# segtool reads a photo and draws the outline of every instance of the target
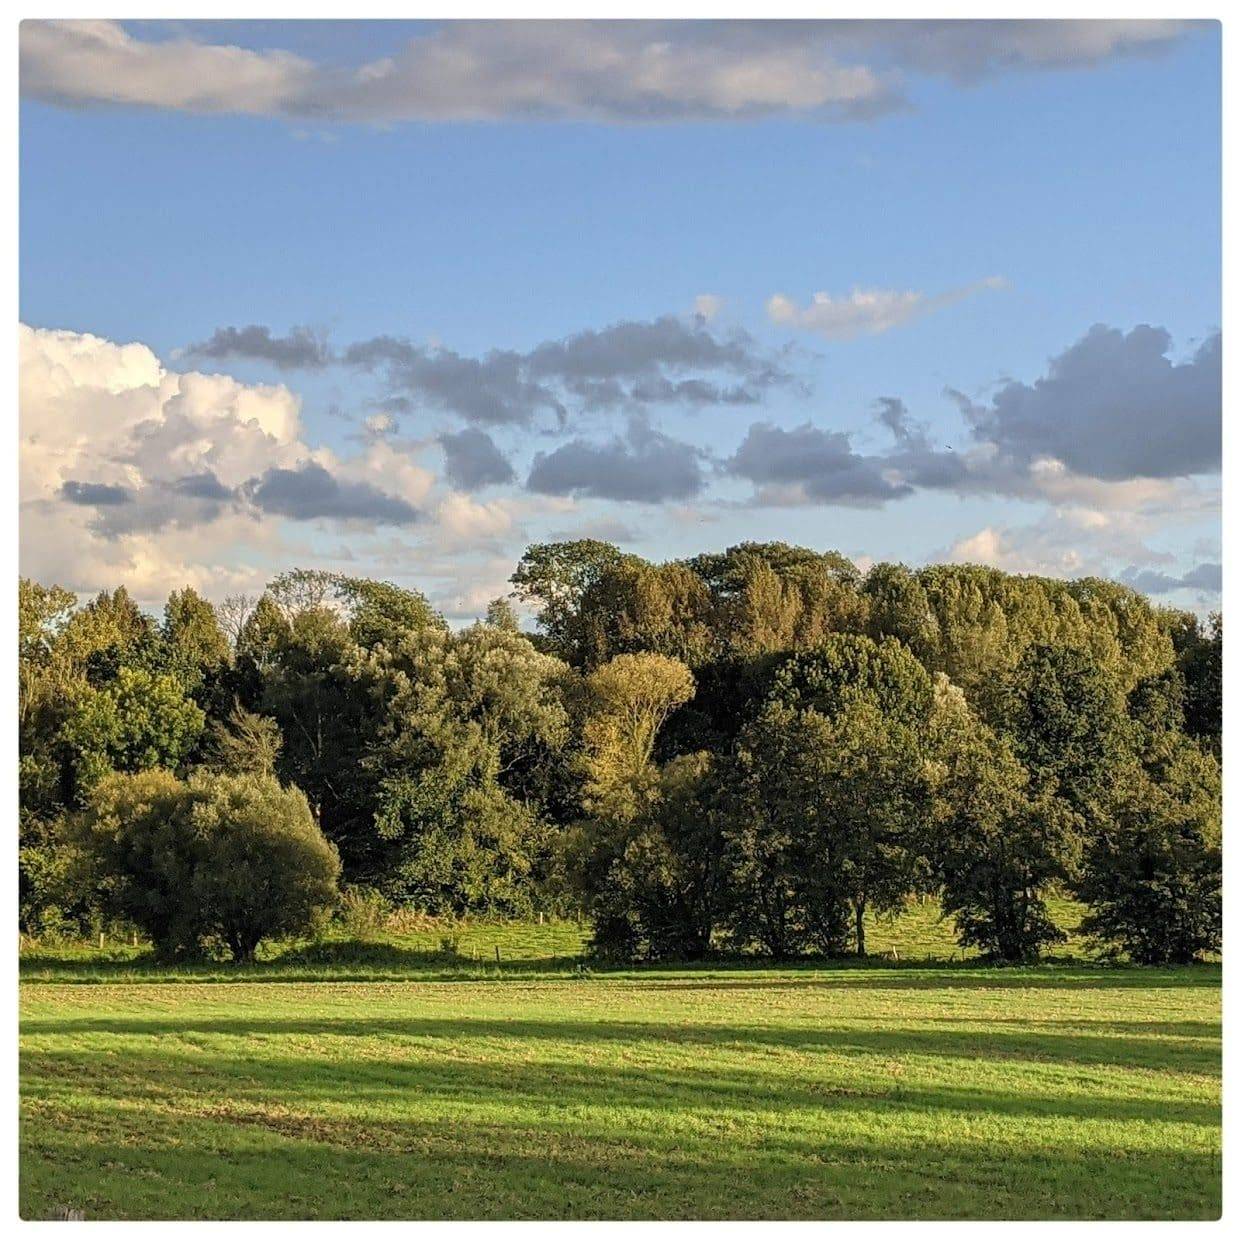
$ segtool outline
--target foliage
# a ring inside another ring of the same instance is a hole
[[[1046,945],[1062,941],[1065,933],[1049,918],[1045,897],[1050,887],[1070,874],[1080,843],[1071,811],[1048,791],[1030,787],[1030,778],[1007,741],[976,718],[959,690],[941,678],[936,687],[936,700],[928,741],[935,760],[935,809],[928,832],[926,854],[941,885],[941,904],[956,922],[961,942],[1008,962],[1032,959]]]
[[[134,775],[112,774],[93,787],[86,810],[76,818],[72,837],[85,873],[98,883],[104,906],[142,928],[165,955],[194,954],[221,942],[236,960],[251,960],[262,938],[306,931],[335,902],[339,860],[315,825],[303,795],[268,776],[196,773],[183,782],[166,770],[150,770]]]
[[[236,595],[215,607],[190,587],[173,592],[157,621],[120,587],[79,605],[69,590],[19,582],[19,854],[22,927],[79,933],[116,915],[99,888],[77,880],[64,822],[118,773],[275,779],[304,795],[315,824],[339,854],[344,880],[404,917],[586,912],[597,954],[654,961],[750,949],[778,954],[867,952],[867,927],[933,894],[951,918],[962,946],[1005,960],[1027,960],[1062,938],[1054,892],[1066,887],[1086,897],[1098,940],[1141,959],[1181,959],[1217,950],[1221,621],[1154,607],[1134,590],[1096,578],[1067,582],[966,565],[856,567],[846,556],[775,542],[745,542],[717,552],[656,564],[592,539],[530,546],[513,575],[513,598],[533,608],[538,632],[523,634],[508,598],[494,600],[484,621],[454,632],[416,589],[309,568],[282,573],[257,597]]]
[[[1150,741],[1141,764],[1134,762],[1115,787],[1109,814],[1092,839],[1077,893],[1090,909],[1082,925],[1084,932],[1124,950],[1132,960],[1147,964],[1188,963],[1204,954],[1220,951],[1222,930],[1220,770],[1216,759],[1179,733],[1167,730]]]

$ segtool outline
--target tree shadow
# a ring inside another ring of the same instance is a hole
[[[23,1031],[45,1035],[104,1034],[141,1037],[223,1036],[246,1040],[288,1037],[415,1040],[476,1038],[495,1039],[515,1046],[523,1042],[564,1043],[587,1057],[592,1046],[656,1044],[661,1047],[682,1046],[750,1052],[768,1050],[829,1051],[838,1054],[904,1054],[971,1060],[1004,1058],[1087,1066],[1152,1067],[1164,1072],[1219,1075],[1222,1066],[1219,1046],[1201,1033],[1183,1040],[1177,1035],[1130,1036],[1142,1028],[1108,1034],[1013,1028],[1005,1021],[980,1026],[965,1019],[950,1031],[911,1025],[887,1029],[859,1028],[850,1024],[797,1026],[481,1018],[473,1016],[435,1017],[420,1016],[360,1017],[349,1015],[275,1017],[217,1016],[191,1012],[172,1018],[102,1016],[35,1018],[23,1020]]]

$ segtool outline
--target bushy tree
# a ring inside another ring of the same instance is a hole
[[[1172,635],[1179,669],[1185,686],[1185,731],[1199,740],[1218,758],[1221,752],[1223,683],[1222,667],[1223,622],[1220,613],[1213,613],[1204,627],[1195,616],[1186,614],[1183,622]]]
[[[1221,949],[1221,789],[1219,764],[1212,754],[1177,730],[1175,712],[1151,706],[1162,699],[1149,691],[1143,696],[1136,752],[1110,790],[1106,814],[1101,815],[1090,838],[1076,892],[1089,909],[1082,928],[1097,939],[1125,951],[1135,961],[1150,964],[1186,963],[1205,953]]]
[[[693,696],[693,675],[678,661],[659,654],[621,654],[585,677],[581,764],[583,773],[582,804],[589,818],[577,831],[570,862],[573,878],[596,922],[595,950],[606,955],[655,957],[673,953],[672,940],[681,938],[681,949],[692,935],[672,908],[679,885],[677,842],[665,835],[660,816],[664,791],[674,788],[683,800],[694,782],[684,770],[664,777],[653,757],[658,733],[671,714]]]
[[[251,960],[262,939],[306,931],[335,902],[339,863],[336,852],[317,829],[303,795],[268,776],[231,776],[197,772],[184,782],[167,770],[151,770],[132,775],[112,774],[93,786],[87,807],[75,820],[73,838],[85,876],[97,885],[105,908],[145,929],[161,954],[194,954],[219,942],[238,960]]]
[[[484,624],[454,634],[441,630],[408,637],[392,647],[373,651],[354,667],[359,683],[365,687],[377,723],[365,748],[360,770],[374,787],[374,825],[353,850],[359,876],[392,898],[434,911],[515,913],[529,910],[550,849],[546,805],[559,799],[568,774],[564,757],[570,727],[563,699],[564,663],[540,652],[521,633]]]
[[[571,541],[535,544],[527,548],[510,579],[516,596],[536,607],[536,619],[548,651],[575,665],[581,665],[583,651],[579,608],[583,596],[605,571],[626,557],[615,545],[595,539],[581,539]]]
[[[723,795],[710,754],[698,753],[674,758],[659,771],[657,792],[640,815],[621,824],[588,823],[571,836],[577,883],[587,892],[594,925],[592,951],[601,956],[624,959],[700,959],[710,950],[712,935],[723,914],[726,895],[723,862]]]
[[[866,911],[898,912],[923,879],[919,830],[930,809],[930,780],[918,733],[865,697],[841,693],[833,714],[787,704],[777,694],[739,741],[739,758],[744,775],[736,804],[741,816],[728,836],[730,869],[733,877],[733,932],[738,941],[758,940],[773,955],[786,956],[808,948],[829,954],[840,954],[851,935],[855,952],[864,956]]]
[[[275,772],[283,742],[279,727],[274,720],[247,710],[237,701],[225,719],[211,720],[205,742],[205,760],[212,768],[228,773],[271,774]]]
[[[1080,849],[1080,835],[1071,810],[1048,789],[1030,788],[1030,777],[1005,740],[976,718],[958,689],[942,678],[936,685],[936,702],[927,741],[934,757],[935,811],[928,825],[925,851],[941,887],[941,902],[946,913],[953,916],[960,941],[998,959],[1016,963],[1035,958],[1045,945],[1062,941],[1065,935],[1050,918],[1045,900],[1049,887],[1071,875]]]
[[[1127,739],[1124,688],[1086,649],[1041,644],[1028,647],[1004,686],[1000,710],[1002,728],[1037,791],[1060,798],[1087,831],[1099,813],[1125,755]]]

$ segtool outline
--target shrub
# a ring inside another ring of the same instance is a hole
[[[215,944],[225,945],[235,960],[251,960],[263,938],[308,931],[335,901],[339,864],[337,854],[316,826],[303,793],[268,776],[197,773],[184,782],[162,769],[130,775],[109,775],[93,789],[86,811],[76,819],[76,840],[80,858],[100,883],[107,908],[143,928],[163,955],[193,954]]]
[[[350,885],[343,890],[337,910],[337,916],[342,926],[351,937],[364,940],[378,937],[385,929],[392,911],[389,901],[376,889],[363,885]]]

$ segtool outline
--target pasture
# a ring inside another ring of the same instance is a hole
[[[967,960],[897,960],[789,965],[729,964],[602,971],[574,962],[581,931],[563,924],[521,927],[478,926],[461,933],[450,956],[434,935],[384,943],[301,945],[249,966],[161,967],[130,949],[40,949],[23,955],[21,1006],[21,1198],[23,1218],[50,1218],[67,1207],[91,1218],[253,1219],[484,1218],[672,1219],[1211,1218],[1220,1214],[1220,977],[1217,965],[1155,971],[1078,961],[1002,970]],[[918,909],[888,931],[914,940],[940,930]]]

